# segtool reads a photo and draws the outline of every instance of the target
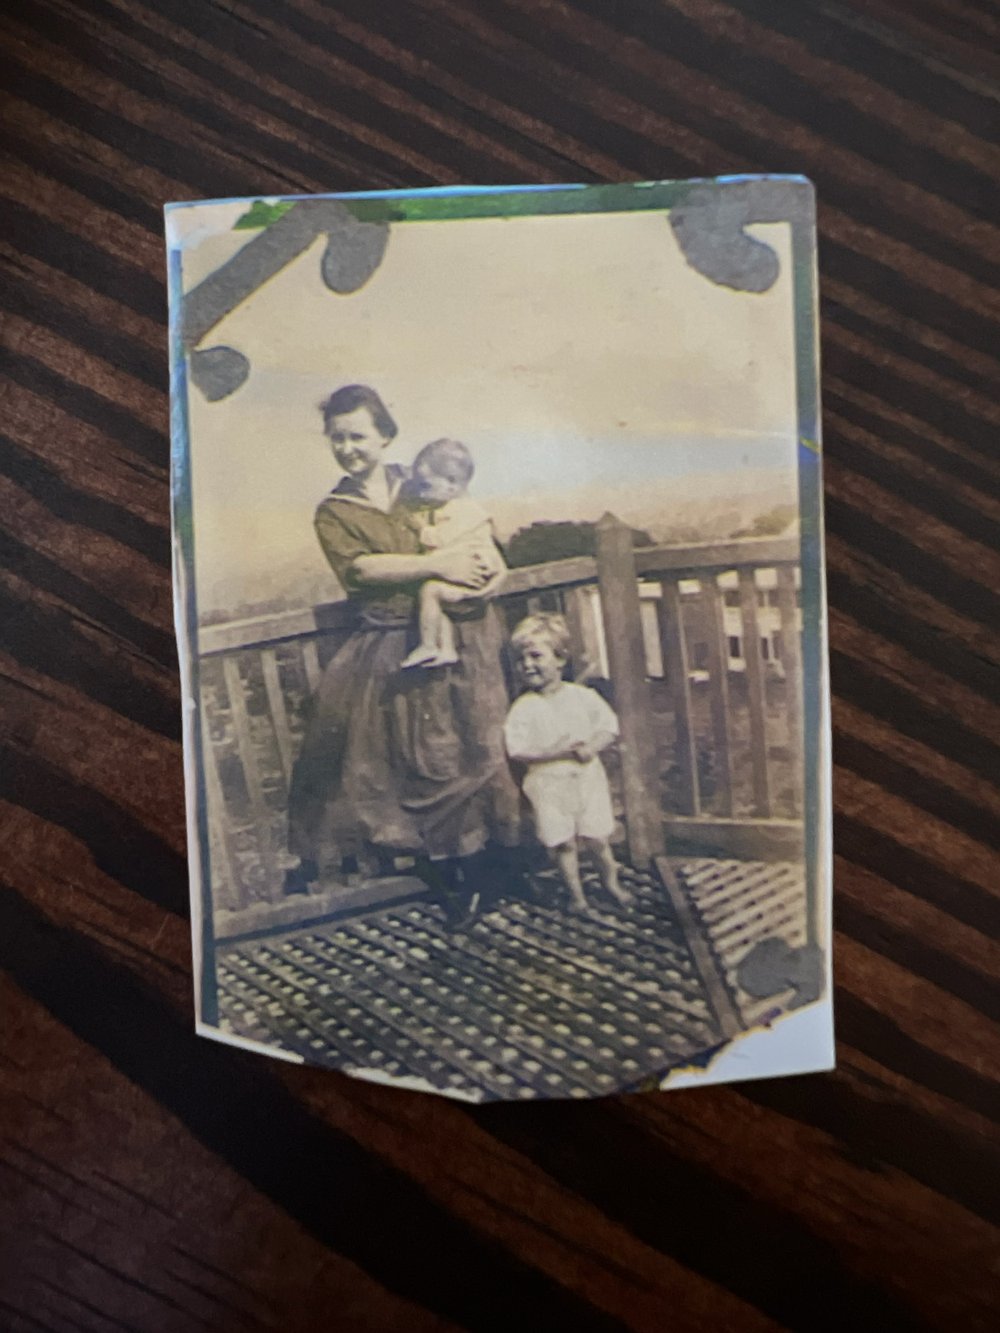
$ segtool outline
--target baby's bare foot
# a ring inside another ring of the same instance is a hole
[[[401,661],[401,669],[409,669],[413,667],[435,665],[438,654],[437,650],[431,646],[419,645]]]

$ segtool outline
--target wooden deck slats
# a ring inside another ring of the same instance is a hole
[[[451,1061],[465,1077],[497,1096],[509,1096],[520,1078],[530,1084],[533,1079],[565,1091],[580,1086],[591,1095],[613,1088],[611,1076],[592,1073],[582,1049],[573,1050],[571,1042],[560,1046],[548,1041],[543,1022],[533,1021],[533,1012],[526,1004],[514,1005],[514,1013],[504,1012],[503,993],[478,981],[471,997],[460,969],[452,967],[446,980],[438,973],[431,977],[371,924],[366,931],[376,936],[377,944],[356,936],[347,945],[349,954],[367,962],[377,957],[376,967],[396,997],[393,1003],[377,992],[378,1009],[399,1017],[401,1030],[408,1031],[415,1017],[421,1024],[421,1036],[434,1043],[434,1050],[449,1053],[445,1061],[439,1054],[430,1058],[434,1074]],[[342,957],[341,949],[333,950],[321,943],[313,955],[318,970],[309,968],[313,976],[326,977],[331,962]],[[294,954],[297,967],[303,965],[298,953]],[[487,991],[489,998],[476,998]],[[415,1072],[428,1073],[415,1065]]]
[[[419,973],[411,969],[394,969],[381,961],[372,961],[372,953],[351,942],[334,950],[312,951],[309,937],[295,946],[286,946],[281,962],[300,986],[303,978],[314,981],[309,995],[314,1007],[339,1023],[346,1000],[348,1022],[364,1018],[366,1027],[378,1024],[379,1039],[388,1038],[388,1046],[399,1059],[407,1061],[411,1074],[433,1080],[442,1074],[459,1074],[462,1084],[478,1085],[495,1096],[508,1096],[515,1085],[515,1076],[496,1061],[499,1051],[486,1045],[491,1036],[496,1047],[496,1036],[467,1021],[462,988],[438,984],[436,997],[428,986],[418,993]],[[260,956],[274,966],[278,965],[278,949],[267,947]],[[376,1048],[366,1053],[366,1058],[379,1054]]]
[[[625,872],[637,900],[632,908],[597,912],[591,920],[511,901],[482,920],[465,936],[446,935],[438,908],[421,903],[218,949],[223,1021],[229,1031],[272,1042],[313,1061],[425,1079],[436,1087],[479,1098],[598,1095],[657,1074],[708,1049],[721,1038],[698,970],[669,905],[652,876]]]
[[[726,922],[734,906],[741,903],[757,891],[780,891],[783,884],[782,868],[763,863],[752,864],[748,872],[739,876],[738,883],[734,878],[727,883],[723,878],[721,889],[708,896],[703,893],[702,915],[706,922],[713,924]]]
[[[543,912],[533,909],[530,918],[513,904],[507,911],[518,927],[508,932],[495,921],[488,935],[471,934],[463,944],[464,965],[481,977],[486,976],[502,991],[511,989],[519,995],[558,1013],[575,1015],[577,1021],[589,1027],[592,1020],[592,1005],[613,1001],[618,991],[607,991],[607,969],[582,966],[587,951],[572,958],[544,947]],[[676,950],[660,931],[661,955],[653,959],[661,979],[675,984],[691,979],[691,971],[685,945]],[[437,923],[432,912],[417,917],[420,940],[436,939]],[[413,934],[405,919],[393,925],[406,937]],[[622,984],[629,985],[635,979],[633,975]],[[562,939],[566,938],[566,928],[563,924]]]
[[[234,974],[239,983],[234,988],[239,995],[255,990],[269,1000],[269,1004],[252,1006],[269,1044],[276,1044],[313,1061],[320,1055],[335,1050],[344,1068],[376,1067],[395,1077],[406,1071],[405,1060],[414,1055],[404,1047],[401,1060],[391,1053],[399,1043],[378,1028],[382,1050],[373,1050],[371,1037],[366,1028],[377,1028],[374,1020],[358,1011],[353,1025],[342,1021],[336,1014],[308,997],[303,1003],[300,989],[258,959],[239,957],[228,961],[219,971],[223,985],[232,985]],[[230,1030],[238,1031],[237,1011],[231,1007]],[[432,1058],[431,1054],[416,1047],[417,1054]],[[332,977],[325,982],[330,990],[335,989]],[[350,992],[340,988],[340,993],[346,997]]]
[[[737,977],[737,965],[756,943],[777,936],[795,948],[806,943],[806,902],[804,868],[800,863],[771,863],[698,859],[677,864],[676,875],[705,934],[747,1026],[774,1007],[774,998],[753,999],[740,990]]]

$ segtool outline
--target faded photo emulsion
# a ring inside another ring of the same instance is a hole
[[[475,1101],[589,1097],[831,1067],[829,760],[812,186],[796,176],[607,186],[466,188],[168,205],[176,616],[181,658],[198,1025],[203,1035],[384,1082]]]

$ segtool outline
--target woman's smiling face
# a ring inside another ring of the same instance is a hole
[[[362,405],[352,411],[331,417],[326,425],[326,431],[335,459],[346,474],[361,481],[370,476],[381,460],[381,454],[391,441],[380,433],[368,408]]]

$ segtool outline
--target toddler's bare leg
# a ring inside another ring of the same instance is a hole
[[[586,844],[597,865],[598,872],[603,888],[619,905],[624,906],[632,902],[632,896],[620,885],[619,868],[607,840],[587,839]]]
[[[590,908],[584,893],[580,873],[577,846],[574,839],[553,849],[552,853],[564,884],[569,893],[573,909],[586,912]]]

